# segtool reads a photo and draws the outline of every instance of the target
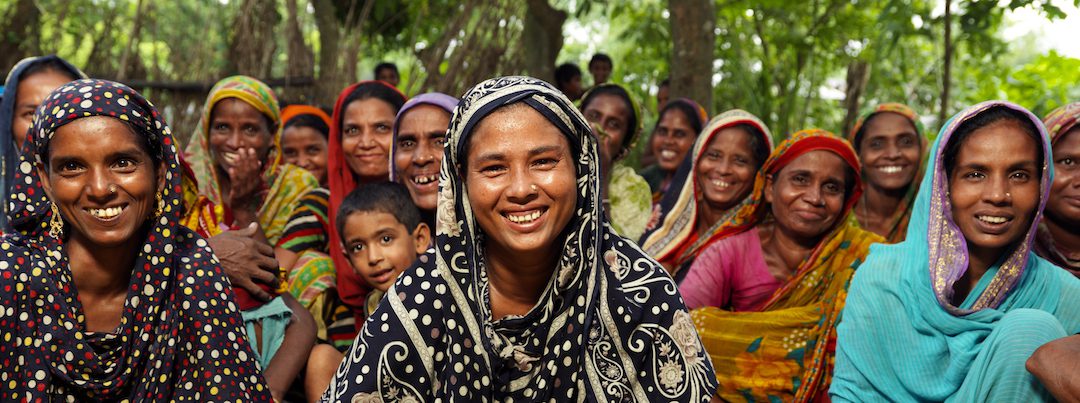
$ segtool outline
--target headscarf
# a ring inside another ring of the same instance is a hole
[[[632,149],[639,136],[642,131],[643,124],[641,110],[639,104],[630,95],[626,88],[620,85],[612,83],[603,83],[590,88],[582,97],[580,103],[582,111],[591,102],[593,97],[605,94],[617,96],[625,101],[629,108],[630,114],[626,136],[623,140],[622,149]],[[604,92],[607,88],[616,89],[616,92]],[[700,108],[696,110],[703,112],[704,110]],[[621,93],[617,92],[621,89]]]
[[[251,106],[270,119],[272,135],[270,151],[263,164],[261,191],[262,201],[257,212],[258,221],[271,245],[275,244],[281,235],[294,208],[302,196],[318,186],[318,180],[305,170],[283,162],[280,143],[282,124],[278,102],[271,88],[255,78],[240,75],[223,78],[210,91],[197,129],[186,148],[187,160],[191,166],[197,181],[201,186],[200,191],[212,202],[219,205],[225,205],[227,195],[221,187],[215,162],[210,151],[210,127],[213,109],[218,102],[230,98],[238,99]]]
[[[904,240],[911,214],[914,198],[918,194],[919,184],[926,171],[927,132],[914,110],[905,105],[897,103],[883,103],[863,113],[856,121],[848,136],[848,140],[854,147],[858,148],[863,134],[862,130],[865,123],[878,113],[894,113],[902,116],[912,123],[921,142],[919,147],[922,152],[918,167],[911,183],[896,210],[889,219],[889,231],[885,236],[887,243],[896,243]]]
[[[974,401],[983,399],[957,394],[969,371],[994,364],[993,360],[977,360],[984,352],[987,339],[1010,311],[1029,308],[1055,318],[1069,335],[1080,332],[1080,313],[1075,302],[1080,296],[1080,281],[1031,252],[1035,228],[1041,217],[1053,177],[1050,140],[1039,119],[1024,108],[1006,101],[988,101],[967,108],[946,122],[931,149],[928,174],[923,178],[905,241],[895,245],[876,245],[852,281],[843,320],[838,327],[837,367],[831,395],[848,400],[864,400],[866,391],[871,389],[892,399],[916,401]],[[1027,234],[987,271],[959,306],[952,305],[953,287],[969,267],[967,242],[951,215],[948,174],[944,166],[944,153],[958,128],[982,113],[998,106],[1022,113],[1037,129],[1044,160],[1040,182],[1040,201]]]
[[[30,57],[21,60],[11,69],[2,88],[6,88],[0,98],[0,158],[0,169],[3,175],[0,179],[0,201],[8,200],[10,181],[15,175],[15,167],[18,161],[18,149],[13,137],[12,128],[17,98],[17,90],[25,72],[35,66],[48,63],[57,64],[63,67],[63,72],[77,78],[87,78],[84,73],[63,59],[55,55],[49,55],[40,57]],[[6,212],[10,210],[8,203],[2,203],[3,211],[0,211],[0,233],[11,231]]]
[[[303,115],[312,115],[317,117],[323,121],[328,127],[332,127],[332,119],[322,109],[315,106],[296,104],[284,107],[281,111],[281,124],[284,125],[288,123],[292,118]]]
[[[1080,277],[1080,264],[1075,263],[1080,260],[1080,251],[1066,251],[1056,245],[1052,236],[1044,221],[1039,224],[1034,247],[1038,255],[1067,270]],[[1049,113],[1043,120],[1051,140],[1051,147],[1067,133],[1075,127],[1080,117],[1080,102],[1075,102],[1060,107]]]
[[[394,156],[397,152],[399,130],[401,122],[406,113],[417,106],[426,105],[430,105],[438,107],[452,115],[454,109],[460,101],[460,100],[452,96],[437,92],[431,92],[418,95],[407,101],[397,113],[393,129],[393,135],[392,146],[390,156],[391,163],[390,176],[390,180],[396,182],[401,180],[398,177],[396,168],[394,162]]]
[[[698,199],[702,197],[699,191],[695,173],[700,160],[707,146],[718,133],[726,128],[741,124],[748,124],[758,129],[764,135],[759,139],[771,153],[773,146],[772,136],[768,128],[760,119],[746,111],[735,109],[723,113],[713,118],[698,137],[693,148],[684,163],[680,165],[672,180],[681,191],[667,193],[658,206],[657,228],[651,230],[642,237],[641,244],[644,251],[661,262],[672,264],[676,271],[673,277],[690,264],[696,255],[716,239],[726,236],[730,231],[739,231],[748,225],[749,217],[736,214],[740,211],[750,211],[741,208],[754,202],[751,193],[736,205],[731,208],[715,223],[706,232],[706,236],[700,238],[695,231],[698,218]]]
[[[322,400],[378,401],[382,399],[430,399],[474,401],[548,401],[552,399],[603,401],[709,401],[715,388],[713,372],[675,286],[660,266],[629,241],[614,234],[605,221],[599,197],[600,185],[596,143],[585,120],[568,99],[549,84],[530,77],[504,77],[486,80],[468,91],[452,117],[447,154],[442,163],[435,252],[421,257],[418,264],[404,272],[369,318]],[[568,137],[576,162],[578,194],[575,214],[564,231],[566,235],[557,269],[536,306],[527,315],[493,320],[488,300],[489,286],[482,246],[483,235],[475,220],[459,167],[466,159],[468,138],[481,120],[502,106],[521,102],[540,113]]]
[[[55,90],[37,110],[34,126],[25,143],[12,190],[10,219],[18,232],[0,237],[0,249],[7,251],[0,259],[0,300],[5,301],[6,312],[0,311],[0,328],[5,336],[0,342],[0,377],[5,380],[1,400],[52,400],[57,394],[80,400],[267,400],[271,399],[242,330],[240,314],[232,298],[228,282],[206,241],[180,224],[182,196],[181,173],[173,135],[155,108],[139,94],[122,84],[101,80],[78,80]],[[83,308],[77,296],[63,241],[48,235],[52,203],[42,188],[33,163],[40,162],[56,130],[67,123],[89,116],[108,116],[127,122],[136,134],[147,139],[153,154],[159,154],[165,167],[165,186],[159,193],[165,205],[160,216],[153,219],[134,264],[121,319],[115,335],[85,332]]]
[[[767,178],[777,173],[798,157],[812,151],[825,150],[839,156],[856,175],[833,228],[826,232],[811,253],[785,282],[756,311],[732,312],[716,307],[694,309],[692,316],[712,360],[721,386],[719,395],[726,400],[793,401],[811,401],[821,398],[827,389],[832,375],[832,346],[835,339],[835,326],[840,316],[848,283],[854,272],[866,255],[871,244],[882,241],[880,237],[861,229],[847,217],[861,193],[860,164],[854,150],[847,141],[823,130],[813,129],[797,132],[779,144],[757,174],[752,195],[735,213],[735,217],[745,217],[746,222],[717,237],[717,241],[745,231],[759,224],[773,220],[765,195]]]
[[[391,89],[405,101],[406,97],[394,87],[382,81],[373,80],[359,82],[344,89],[340,94],[334,106],[328,153],[329,213],[329,253],[336,270],[336,279],[338,296],[344,304],[352,308],[358,321],[362,320],[367,292],[364,281],[351,269],[351,265],[344,253],[341,235],[337,233],[335,226],[337,211],[347,195],[357,187],[356,177],[346,162],[342,145],[342,125],[347,106],[344,102],[354,90],[363,85],[381,85]],[[387,161],[389,172],[393,172],[393,159],[391,154]]]

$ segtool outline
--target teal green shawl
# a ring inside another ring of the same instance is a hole
[[[1018,367],[996,368],[980,355],[1007,314],[1017,309],[1028,308],[1049,313],[1026,311],[1059,323],[1066,334],[1080,333],[1080,280],[1031,252],[1032,241],[1052,180],[1053,173],[1050,141],[1039,119],[1024,108],[1006,102],[992,101],[975,105],[955,116],[943,127],[931,151],[930,167],[923,179],[915,204],[905,242],[893,245],[874,245],[867,259],[854,276],[838,331],[837,353],[834,378],[830,394],[835,401],[984,401],[992,376],[981,374],[1001,370],[1026,376],[1029,384],[1035,380],[1023,368],[1023,357]],[[959,307],[949,304],[954,282],[963,275],[968,263],[966,242],[951,217],[942,153],[956,129],[964,122],[994,106],[1004,106],[1026,114],[1040,131],[1045,163],[1041,180],[1042,198],[1032,225],[1022,243],[987,272]]]

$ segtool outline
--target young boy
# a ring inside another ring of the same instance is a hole
[[[404,270],[429,248],[431,235],[429,227],[421,221],[420,213],[403,184],[388,182],[362,186],[347,195],[339,209],[335,225],[342,237],[343,248],[352,268],[374,290],[369,294],[365,308],[364,317],[372,313],[385,293]],[[363,325],[357,323],[357,328]]]

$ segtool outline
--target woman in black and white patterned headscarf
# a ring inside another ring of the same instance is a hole
[[[361,331],[323,398],[330,401],[417,401],[432,397],[463,401],[547,401],[558,399],[601,401],[709,401],[716,387],[715,375],[675,285],[662,268],[630,241],[615,235],[601,211],[596,143],[587,123],[569,100],[546,82],[527,77],[503,77],[482,82],[466,93],[454,114],[441,172],[435,253],[421,257],[416,265],[403,273]]]

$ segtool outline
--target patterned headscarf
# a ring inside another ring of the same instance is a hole
[[[930,168],[922,186],[929,188],[921,192],[915,202],[915,212],[912,216],[907,238],[925,242],[927,248],[931,285],[939,304],[952,315],[963,315],[984,309],[997,307],[1015,287],[1029,264],[1036,228],[1042,217],[1053,176],[1053,168],[1049,138],[1041,121],[1025,108],[1005,101],[987,101],[970,107],[954,116],[944,125],[931,151]],[[955,133],[960,126],[993,107],[1003,107],[1019,112],[1030,119],[1031,123],[1036,126],[1043,141],[1039,145],[1043,154],[1043,161],[1039,203],[1030,227],[1023,238],[1017,245],[1001,262],[992,280],[969,308],[960,308],[950,303],[954,290],[953,286],[966,272],[969,262],[967,244],[961,231],[952,218],[949,194],[948,173],[944,166],[944,151]]]
[[[582,115],[562,93],[543,81],[527,77],[502,77],[482,82],[468,91],[452,117],[447,153],[442,163],[435,250],[403,273],[365,325],[323,398],[327,400],[375,401],[429,397],[465,401],[548,401],[554,399],[602,401],[708,401],[717,387],[713,371],[674,283],[657,263],[608,227],[601,208],[596,141]],[[526,316],[492,319],[482,232],[475,219],[459,167],[466,159],[468,138],[483,119],[501,107],[521,102],[540,113],[568,138],[576,161],[578,196],[574,215],[564,231],[565,239],[556,270],[535,307]]]
[[[678,184],[680,191],[668,193],[657,206],[657,227],[642,237],[642,249],[661,262],[669,262],[677,269],[692,261],[695,256],[717,238],[732,230],[746,226],[748,217],[740,216],[736,214],[744,206],[753,202],[750,192],[741,202],[729,209],[727,213],[706,231],[706,236],[698,237],[695,231],[698,214],[698,201],[701,196],[694,173],[705,150],[709,143],[722,129],[741,124],[748,124],[758,129],[763,136],[758,141],[765,143],[767,152],[771,152],[773,147],[772,136],[766,125],[754,115],[742,110],[735,109],[723,113],[713,118],[698,137],[686,163],[681,164],[672,180],[672,184]],[[762,164],[768,156],[763,156]]]
[[[1074,102],[1060,107],[1047,114],[1043,121],[1047,131],[1051,139],[1051,143],[1054,144],[1066,133],[1073,129],[1080,120],[1080,102]]]
[[[7,310],[0,309],[0,363],[0,379],[4,379],[0,400],[49,400],[61,394],[79,400],[268,400],[270,396],[244,334],[241,318],[226,278],[206,241],[181,225],[182,197],[181,171],[172,133],[155,108],[139,94],[122,84],[101,80],[78,80],[55,90],[37,110],[34,126],[25,144],[12,191],[12,223],[19,232],[0,237],[0,296]],[[106,116],[124,121],[148,142],[152,153],[160,156],[165,168],[165,187],[158,192],[165,204],[161,215],[153,219],[134,264],[121,319],[115,334],[87,333],[83,308],[77,296],[63,242],[48,235],[52,203],[44,191],[34,167],[59,127],[85,117]]]
[[[287,106],[281,110],[281,121],[283,126],[289,122],[292,118],[303,115],[312,115],[317,117],[323,121],[327,126],[328,128],[332,126],[332,121],[329,115],[324,111],[316,106],[306,105],[301,105],[300,104]]]

